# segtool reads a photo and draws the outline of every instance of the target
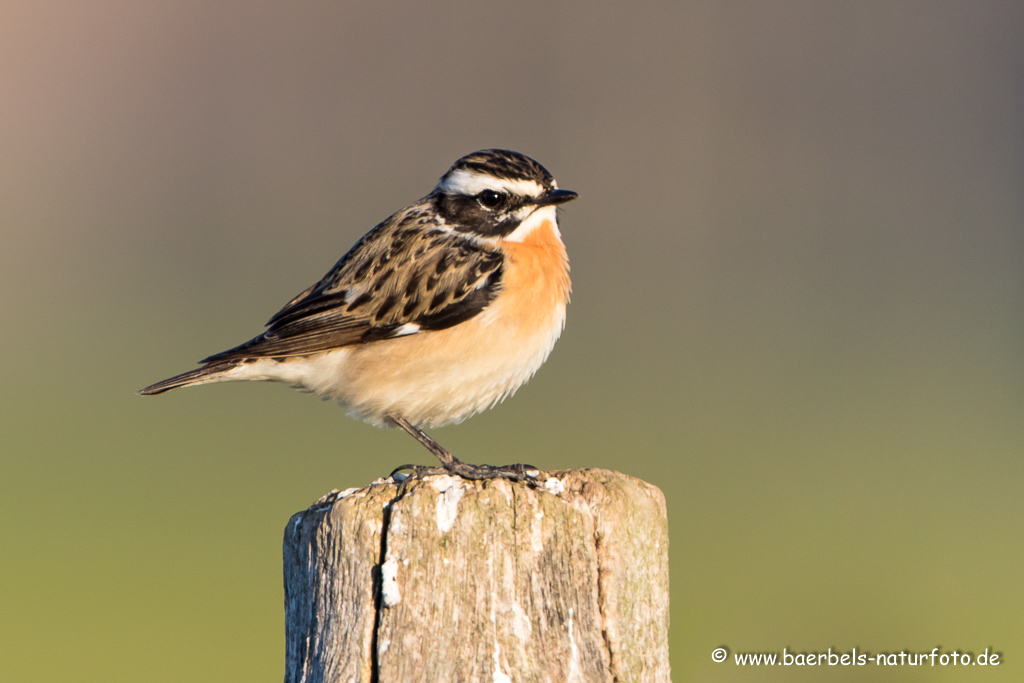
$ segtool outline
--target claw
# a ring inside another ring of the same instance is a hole
[[[410,478],[418,478],[430,475],[449,473],[445,468],[436,466],[427,466],[411,464],[405,464],[394,469],[389,476],[394,479],[396,475],[408,469],[412,474],[404,475],[400,481]]]
[[[404,481],[409,478],[420,478],[431,475],[446,474],[457,476],[470,480],[505,479],[510,481],[523,482],[539,482],[542,472],[532,465],[518,464],[504,466],[476,465],[456,460],[449,465],[439,467],[408,464],[396,468],[389,474],[392,478],[406,470],[411,473],[395,481]]]

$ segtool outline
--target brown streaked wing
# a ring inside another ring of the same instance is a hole
[[[500,251],[489,248],[464,235],[426,226],[423,213],[414,207],[381,224],[359,241],[320,282],[301,293],[270,319],[267,332],[239,346],[204,359],[203,364],[249,358],[305,355],[351,345],[386,339],[402,333],[401,326],[412,323],[427,331],[447,328],[476,316],[492,301],[500,285],[503,257]]]

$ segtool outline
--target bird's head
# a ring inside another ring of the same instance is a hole
[[[577,193],[559,189],[552,175],[535,160],[514,151],[489,149],[472,153],[457,160],[439,182],[432,194],[439,212],[452,229],[485,237],[506,238],[513,234],[523,222],[538,213],[554,222],[554,207],[578,197]]]

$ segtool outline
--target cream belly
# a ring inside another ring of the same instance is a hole
[[[248,363],[229,372],[224,379],[262,379],[280,381],[340,402],[352,416],[378,426],[386,426],[387,415],[401,416],[424,429],[459,422],[511,395],[537,371],[549,355],[563,327],[570,286],[565,250],[553,221],[544,220],[519,242],[504,242],[506,257],[500,294],[483,312],[467,321],[445,330],[424,332],[359,346],[347,347],[307,357],[278,361],[266,359]]]

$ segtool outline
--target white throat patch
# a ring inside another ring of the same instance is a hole
[[[504,238],[505,241],[520,242],[525,241],[528,236],[546,222],[550,223],[556,237],[560,238],[560,232],[557,225],[556,206],[546,206],[537,209],[519,224],[515,230]]]

